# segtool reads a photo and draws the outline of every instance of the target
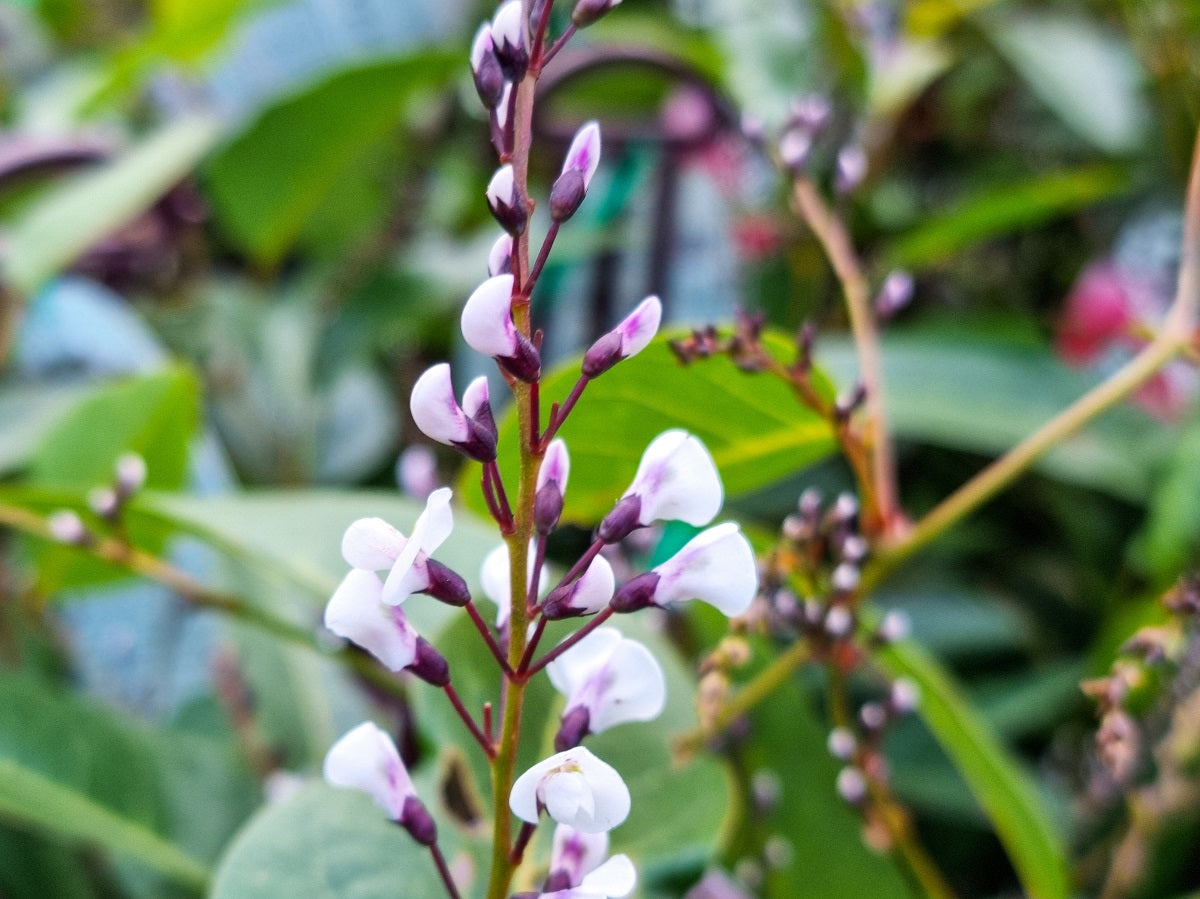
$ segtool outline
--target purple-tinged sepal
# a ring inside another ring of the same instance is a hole
[[[516,83],[523,78],[528,67],[529,59],[524,13],[522,0],[508,0],[497,11],[492,20],[491,27],[493,47],[501,68],[508,81]]]
[[[578,578],[553,590],[542,604],[543,614],[549,621],[594,614],[610,604],[614,594],[615,577],[610,563],[601,556],[596,556]]]
[[[572,217],[583,201],[599,163],[601,152],[601,138],[599,126],[595,121],[586,124],[577,132],[569,148],[560,174],[551,189],[549,202],[552,221],[561,223]]]
[[[471,48],[470,61],[474,83],[480,100],[486,109],[493,109],[502,96],[506,81],[494,49],[490,23],[484,23],[477,32]]]
[[[585,353],[582,364],[582,373],[587,379],[595,378],[620,362],[635,355],[645,348],[655,336],[661,323],[662,307],[658,297],[650,296],[645,299],[613,329],[598,339]]]

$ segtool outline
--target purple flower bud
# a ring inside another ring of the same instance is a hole
[[[147,466],[143,456],[133,452],[129,452],[121,455],[117,460],[115,468],[117,493],[121,499],[126,499],[144,486],[147,478]]]
[[[512,236],[518,236],[524,232],[528,219],[528,213],[516,189],[514,174],[511,164],[506,164],[495,171],[486,191],[486,198],[491,212],[501,226]]]
[[[831,576],[831,583],[834,589],[841,593],[849,593],[856,589],[860,580],[860,573],[857,566],[849,562],[841,562],[834,570]]]
[[[582,373],[589,379],[597,377],[621,361],[635,355],[645,348],[655,336],[661,323],[662,309],[660,300],[655,296],[650,296],[645,299],[611,331],[599,338],[585,353],[582,364]]]
[[[844,606],[838,605],[830,608],[825,616],[824,629],[829,636],[840,639],[849,635],[853,629],[855,621],[853,613]]]
[[[59,510],[50,515],[47,521],[47,527],[52,537],[60,543],[79,546],[87,544],[91,538],[90,533],[78,514],[70,510]]]
[[[413,388],[410,400],[410,410],[419,429],[431,439],[454,447],[469,457],[482,462],[494,461],[496,457],[496,428],[489,401],[486,377],[476,378],[464,392],[463,408],[455,400],[449,364],[441,363],[430,368],[419,377]]]
[[[449,668],[446,659],[424,639],[418,637],[416,645],[416,652],[414,661],[408,666],[408,670],[418,677],[436,687],[442,687],[450,682]]]
[[[597,530],[597,535],[604,543],[609,544],[617,543],[641,526],[640,521],[641,501],[637,495],[627,495],[621,499],[602,521]]]
[[[853,734],[849,729],[839,727],[832,730],[828,736],[827,747],[830,753],[834,758],[844,761],[850,760],[857,748],[857,743]]]
[[[890,610],[884,615],[877,632],[877,638],[884,643],[893,643],[906,639],[909,635],[912,628],[907,614],[898,610]]]
[[[536,487],[534,510],[534,521],[537,532],[544,536],[549,534],[557,525],[562,512],[564,495],[568,478],[570,464],[565,442],[560,438],[551,442],[539,469]]]
[[[436,824],[424,805],[414,796],[406,797],[398,823],[407,830],[412,837],[419,845],[428,847],[437,842],[437,831]]]
[[[800,173],[807,163],[812,147],[812,135],[808,130],[797,127],[792,127],[787,130],[780,139],[778,146],[779,157],[784,166],[794,174]]]
[[[528,66],[529,58],[526,35],[526,27],[521,0],[509,0],[498,9],[493,19],[491,27],[493,47],[501,68],[508,81],[515,83],[522,79]]]
[[[620,4],[621,0],[578,0],[572,14],[572,22],[578,28],[582,28],[592,24]]]
[[[920,697],[920,691],[916,684],[907,679],[901,678],[894,682],[890,693],[889,702],[893,711],[898,714],[909,714],[917,708]]]
[[[887,275],[875,300],[875,310],[880,319],[886,320],[891,318],[904,308],[911,301],[914,290],[914,282],[911,274],[902,270],[896,270]]]
[[[611,607],[618,613],[629,613],[654,605],[654,596],[661,578],[656,572],[652,571],[641,574],[625,583],[615,594],[610,603]]]
[[[836,788],[840,797],[849,804],[857,805],[864,801],[867,795],[867,785],[865,777],[861,771],[853,767],[846,767],[840,772],[836,781]]]
[[[465,606],[471,599],[469,588],[463,578],[445,565],[433,559],[428,559],[425,563],[426,572],[429,580],[429,585],[423,592],[432,597],[453,606],[460,607]]]
[[[505,80],[499,61],[494,50],[490,24],[484,23],[477,32],[471,49],[470,62],[475,86],[480,99],[486,109],[493,109],[503,93]]]
[[[540,374],[540,356],[533,344],[517,330],[511,316],[512,295],[514,280],[512,274],[490,277],[472,293],[465,304],[461,318],[461,331],[468,345],[480,353],[494,357],[511,375],[528,382],[536,381]]]
[[[101,487],[88,492],[88,507],[98,516],[105,519],[114,519],[121,508],[121,501],[116,490],[109,487]]]
[[[600,129],[595,121],[586,124],[577,132],[566,155],[561,174],[552,187],[550,198],[551,218],[557,222],[564,222],[573,215],[583,200],[600,161],[601,149]]]
[[[865,152],[859,144],[850,144],[841,148],[837,156],[835,179],[835,190],[840,194],[849,194],[859,187],[867,174],[868,160]]]
[[[826,98],[815,94],[796,99],[791,105],[791,111],[792,121],[798,126],[813,134],[821,132],[828,124],[832,117],[832,106]]]
[[[564,714],[560,727],[555,737],[554,746],[556,752],[562,752],[580,745],[583,739],[589,732],[589,710],[584,706],[575,706]]]
[[[512,273],[512,266],[513,238],[509,233],[503,233],[494,243],[489,255],[488,266],[488,274],[492,277]]]
[[[860,710],[859,717],[864,727],[872,731],[877,731],[884,727],[887,722],[888,716],[886,708],[880,704],[875,702],[868,702],[863,705]]]

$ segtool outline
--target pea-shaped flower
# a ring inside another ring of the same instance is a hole
[[[606,833],[589,834],[561,824],[556,827],[553,838],[549,874],[539,899],[612,899],[628,895],[636,884],[636,871],[627,856],[620,854],[604,861],[608,848],[608,837]]]
[[[555,589],[547,596],[542,605],[542,612],[547,619],[555,620],[594,614],[610,604],[615,588],[615,577],[610,563],[601,556],[597,556],[589,564],[583,573],[576,579]]]
[[[718,472],[710,454],[698,438],[680,429],[672,429],[658,436],[645,450],[632,484],[623,497],[600,525],[597,535],[607,543],[617,542],[639,527],[645,526],[657,520],[680,520],[696,526],[707,525],[719,511],[723,500],[723,490]]]
[[[588,833],[608,831],[622,823],[630,812],[631,800],[628,789],[618,772],[584,747],[577,747],[556,754],[536,764],[517,779],[510,794],[510,808],[521,820],[535,824],[543,808],[553,820]]]
[[[744,613],[753,601],[758,585],[757,568],[752,548],[735,523],[727,522],[701,532],[669,560],[624,584],[614,597],[611,605],[617,612],[629,612],[652,605],[663,606],[699,598],[731,617]]]
[[[436,838],[436,826],[417,796],[415,788],[392,739],[372,722],[368,721],[349,731],[327,752],[323,768],[324,777],[331,785],[359,790],[367,794],[384,812],[389,819],[403,825],[418,842],[429,846]]]
[[[569,455],[564,441],[560,438],[552,441],[548,447],[539,469],[536,485],[534,513],[534,521],[537,532],[545,537],[556,527],[561,516],[570,467]]]
[[[660,326],[662,314],[662,304],[657,296],[648,296],[614,328],[596,340],[584,355],[581,368],[584,376],[589,379],[597,377],[618,363],[639,353],[652,341]]]
[[[615,628],[602,627],[590,634],[549,664],[546,671],[554,687],[567,698],[560,731],[556,740],[556,749],[564,750],[578,744],[587,733],[600,733],[615,725],[626,722],[652,720],[662,712],[665,704],[665,680],[661,667],[646,647],[637,641],[625,637]]]
[[[540,356],[530,340],[518,331],[512,320],[511,311],[514,278],[512,274],[503,274],[488,278],[468,298],[461,316],[461,331],[468,345],[482,354],[494,357],[500,365],[512,375],[524,381],[535,381],[540,373]]]
[[[570,218],[577,210],[584,198],[600,162],[601,140],[599,125],[594,121],[586,124],[577,132],[568,150],[560,175],[552,186],[549,201],[551,218],[556,222],[562,222]]]
[[[458,405],[455,397],[449,364],[441,363],[426,370],[418,379],[413,388],[410,399],[410,407],[415,423],[424,434],[432,439],[455,448],[472,459],[483,462],[495,461],[496,456],[497,431],[490,405],[487,377],[481,376],[472,381],[464,392],[462,407]]]

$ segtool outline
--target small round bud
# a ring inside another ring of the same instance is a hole
[[[867,783],[863,774],[859,769],[852,767],[846,767],[840,772],[836,781],[836,788],[840,797],[849,804],[857,805],[863,802],[867,795]]]
[[[899,610],[890,610],[884,616],[877,631],[877,638],[884,643],[892,643],[907,639],[911,630],[911,625],[907,614]]]
[[[414,675],[437,687],[445,687],[450,681],[449,668],[445,658],[426,641],[418,636],[416,651],[416,659],[407,667]]]
[[[416,842],[423,846],[432,846],[437,840],[437,831],[436,824],[424,805],[414,796],[409,796],[405,800],[402,812],[398,823],[405,828]]]
[[[133,452],[123,453],[118,459],[115,466],[116,484],[118,492],[122,497],[127,497],[141,489],[145,484],[147,477],[147,466],[143,456]]]
[[[107,519],[115,518],[120,509],[121,503],[116,490],[108,487],[101,487],[88,492],[88,507],[99,517]]]
[[[868,730],[877,731],[884,727],[888,719],[887,709],[879,703],[874,702],[864,703],[860,710],[859,716],[862,723]]]
[[[885,279],[875,300],[875,311],[880,319],[886,320],[894,316],[911,302],[914,290],[914,282],[911,274],[905,271],[898,270],[890,273]]]
[[[854,615],[846,606],[838,605],[829,609],[825,616],[824,627],[827,634],[832,637],[840,639],[846,637],[852,632],[854,625]]]
[[[866,154],[862,147],[856,143],[842,147],[837,156],[835,179],[835,190],[840,194],[850,194],[859,187],[867,174],[868,162]]]
[[[898,714],[907,714],[913,712],[918,707],[920,692],[916,684],[907,679],[901,678],[893,683],[890,694],[890,704],[894,712]]]
[[[857,748],[857,742],[853,734],[849,729],[839,727],[832,730],[829,735],[827,742],[827,747],[831,756],[842,761],[849,761],[853,756]]]
[[[90,540],[90,533],[83,521],[77,513],[71,510],[59,510],[50,515],[47,521],[47,527],[52,537],[60,543],[72,545],[84,545]]]
[[[843,562],[836,567],[831,576],[831,583],[834,589],[841,593],[850,593],[858,587],[861,575],[857,566],[849,562]]]

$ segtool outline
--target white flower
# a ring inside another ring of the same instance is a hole
[[[597,534],[606,542],[612,543],[622,539],[637,527],[647,525],[657,520],[680,520],[699,527],[708,524],[719,511],[723,498],[723,488],[711,455],[696,437],[682,430],[672,429],[658,436],[645,450],[632,484],[622,499],[601,524]]]
[[[617,854],[585,876],[576,887],[542,894],[541,899],[620,899],[630,894],[636,885],[637,878],[636,871],[630,859],[625,854]]]
[[[606,833],[587,834],[562,823],[556,827],[553,838],[548,885],[551,891],[541,894],[540,899],[611,899],[628,895],[636,884],[636,872],[627,856],[621,854],[601,863],[608,851],[608,837]]]
[[[750,605],[757,591],[757,568],[752,548],[736,523],[727,522],[703,531],[691,540],[673,557],[652,570],[659,579],[653,595],[653,603],[662,606],[695,598],[704,601],[731,617],[744,613]]]
[[[632,802],[628,789],[618,773],[584,747],[576,747],[556,754],[535,765],[519,777],[513,786],[509,801],[511,809],[520,819],[536,824],[543,807],[552,819],[588,833],[610,830],[626,820]]]
[[[409,666],[416,660],[418,635],[399,606],[386,605],[382,600],[383,583],[373,571],[356,569],[348,573],[336,590],[326,607],[324,619],[325,626],[334,633],[366,649],[390,670],[399,671]]]
[[[453,517],[450,505],[452,491],[447,486],[434,491],[427,499],[425,508],[414,525],[413,531],[391,568],[383,586],[382,601],[390,605],[399,605],[412,594],[430,588],[434,583],[428,571],[429,556],[449,537],[453,527]]]
[[[552,591],[543,604],[543,614],[552,620],[594,614],[609,604],[615,590],[615,577],[609,562],[601,556],[596,556],[577,579]]]
[[[335,786],[357,789],[368,794],[392,821],[400,821],[404,814],[405,801],[416,796],[416,791],[392,739],[372,722],[365,722],[347,733],[329,750],[324,761],[323,771],[326,781]]]
[[[590,379],[596,377],[622,360],[629,358],[643,350],[655,336],[661,323],[662,307],[658,297],[650,296],[645,299],[611,331],[599,338],[585,353],[582,368],[583,374]]]
[[[496,627],[501,630],[507,623],[511,613],[511,572],[509,551],[506,543],[501,543],[485,556],[480,572],[480,585],[483,593],[497,605]],[[532,578],[535,559],[534,545],[531,541],[527,557],[527,585]],[[545,581],[546,572],[544,565],[538,575],[538,586],[535,592],[539,593]]]
[[[450,366],[444,362],[427,369],[418,379],[413,388],[410,399],[410,408],[415,422],[420,430],[434,441],[453,446],[477,461],[493,461],[495,457],[496,431],[490,405],[487,378],[482,376],[472,381],[464,392],[462,408],[456,401],[452,382]]]
[[[616,628],[602,627],[580,641],[547,666],[547,672],[554,687],[567,698],[564,719],[575,709],[581,708],[587,711],[587,731],[598,734],[617,724],[633,721],[647,721],[658,717],[665,705],[665,680],[661,667],[647,648],[637,641],[626,638]]]

